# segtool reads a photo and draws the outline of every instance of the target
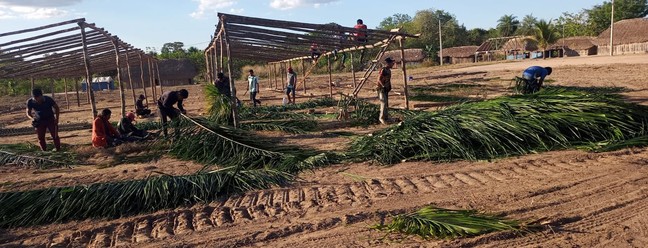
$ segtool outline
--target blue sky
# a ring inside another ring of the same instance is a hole
[[[0,0],[0,33],[18,30],[83,17],[90,23],[94,23],[138,48],[155,47],[158,51],[165,42],[183,41],[185,47],[194,46],[203,49],[214,32],[217,21],[216,13],[220,12],[257,17],[314,23],[326,23],[333,22],[352,27],[357,19],[361,17],[370,28],[376,27],[381,20],[396,13],[408,14],[413,17],[417,10],[430,9],[441,9],[455,15],[468,29],[477,27],[487,29],[496,25],[497,19],[506,14],[515,14],[520,20],[524,15],[531,14],[542,19],[556,19],[564,12],[575,12],[603,3],[603,0],[555,0],[533,1],[505,0],[438,0],[398,0],[394,1],[376,0],[371,1],[359,0]]]

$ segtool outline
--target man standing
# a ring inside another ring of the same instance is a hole
[[[46,131],[48,129],[54,142],[56,152],[60,150],[60,139],[58,135],[58,126],[60,110],[56,102],[51,97],[45,96],[44,97],[41,89],[32,89],[32,97],[27,102],[27,106],[26,113],[28,118],[32,120],[32,126],[35,128],[39,142],[40,147],[43,152],[47,150],[45,137]]]
[[[523,77],[526,81],[528,90],[529,91],[525,93],[533,93],[539,91],[543,83],[546,76],[551,75],[552,71],[551,67],[532,66],[528,68],[523,72]]]
[[[389,57],[385,59],[386,65],[380,70],[377,85],[377,89],[380,102],[380,111],[379,120],[382,124],[386,124],[389,120],[388,111],[389,106],[388,101],[388,94],[391,90],[391,69],[394,65],[394,61]]]
[[[248,90],[250,93],[250,99],[252,102],[254,107],[256,107],[257,103],[261,105],[261,101],[256,99],[257,93],[259,92],[259,88],[258,77],[254,75],[254,72],[251,68],[249,71],[248,81],[249,85]]]
[[[158,99],[157,104],[164,133],[165,136],[167,136],[167,128],[166,130],[167,116],[172,120],[178,117],[180,113],[185,114],[186,112],[183,107],[183,100],[188,97],[188,92],[186,89],[182,89],[178,91],[167,91]],[[177,104],[178,109],[173,107],[174,104]]]
[[[289,103],[295,104],[295,94],[297,82],[297,75],[290,66],[288,69],[287,79],[286,96],[288,100]],[[291,98],[291,94],[292,96],[292,101]]]

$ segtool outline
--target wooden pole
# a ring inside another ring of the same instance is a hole
[[[87,87],[86,87],[89,97],[89,103],[91,104],[91,108],[93,119],[97,116],[97,111],[94,96],[94,92],[91,84],[92,80],[92,73],[89,55],[87,51],[86,36],[85,31],[85,27],[83,22],[79,22],[78,24],[81,28],[82,44],[82,49],[84,57],[84,61],[86,72],[86,83]]]
[[[333,85],[332,76],[331,63],[330,56],[327,55],[327,68],[329,77],[329,81],[330,97],[333,98]]]
[[[63,78],[64,86],[65,98],[67,110],[70,110],[70,106],[68,92],[68,86],[66,78]]]
[[[219,66],[220,64],[220,70],[218,71],[223,71],[224,61],[224,51],[223,40],[223,36],[222,34],[219,38],[220,46],[220,61]]]
[[[276,89],[278,85],[277,78],[277,64],[275,64],[277,63],[273,64],[273,70],[274,76],[273,74],[274,84],[274,88]]]
[[[30,78],[31,84],[31,90],[33,91],[35,87],[35,81],[33,77]]]
[[[78,86],[79,82],[75,81],[74,84],[75,89],[76,93],[77,106],[80,107],[80,98]],[[82,80],[77,80],[80,81]]]
[[[401,53],[401,65],[403,74],[404,92],[405,102],[406,106],[406,110],[409,110],[409,106],[408,89],[408,82],[406,66],[406,62],[404,48],[402,39],[399,39],[399,45]]]
[[[147,61],[148,68],[149,74],[149,81],[153,98],[152,101],[156,101],[157,99],[156,89],[155,84],[153,73],[151,58],[148,58]]]
[[[287,70],[286,63],[284,62],[281,67],[280,72],[282,76],[281,78],[282,88],[280,89],[285,89],[286,86],[285,85],[287,78]]]
[[[157,59],[155,62],[155,68],[157,73],[157,77],[159,82],[160,90],[160,94],[162,94],[164,93],[163,89],[163,85],[162,80],[160,76],[159,66],[159,62]]]
[[[55,99],[55,79],[51,79],[50,84],[51,95],[52,99]]]
[[[204,56],[206,65],[206,71],[205,80],[206,80],[211,83],[213,83],[213,81],[211,77],[211,67],[212,67],[211,63],[210,54],[210,50],[208,50],[204,52]]]
[[[440,61],[440,65],[443,65],[443,47],[442,36],[441,21],[439,17],[438,21],[439,35],[439,42],[440,48],[439,53]]]
[[[225,25],[225,20],[224,16],[221,16],[221,24],[222,22],[221,30],[222,28],[221,45],[223,41],[223,36],[224,36],[227,55],[228,61],[227,67],[228,71],[228,75],[230,79],[230,83],[231,99],[230,104],[231,104],[233,124],[234,128],[238,128],[238,111],[237,106],[236,89],[234,79],[232,76],[232,71],[233,63],[232,59],[229,39]],[[221,46],[221,50],[222,48],[224,46]]]
[[[127,72],[129,83],[129,85],[131,89],[134,107],[135,109],[136,107],[136,100],[137,102],[136,94],[133,83],[131,73],[130,59],[129,58],[128,50],[126,50],[126,60]]]
[[[301,62],[301,69],[303,73],[303,88],[304,94],[305,96],[307,92],[306,79],[307,81],[306,74],[307,72],[305,68],[305,59],[302,59]]]
[[[214,47],[212,50],[211,48],[211,54],[213,63],[212,72],[212,79],[215,81],[217,77],[217,75],[219,71],[219,66],[217,53]]]
[[[611,16],[610,25],[610,56],[613,56],[614,54],[614,46],[613,42],[614,32],[614,0],[612,0]]]
[[[146,86],[144,76],[144,69],[143,64],[144,66],[141,53],[138,53],[139,60],[140,64],[140,73],[141,85],[147,106],[149,104],[147,96]]]
[[[119,90],[121,109],[121,117],[125,117],[126,115],[125,95],[124,92],[124,81],[122,78],[120,60],[119,47],[118,43],[116,39],[113,39],[112,41],[115,53],[116,60],[117,76],[117,80],[119,80]]]
[[[353,52],[350,52],[351,68],[352,74],[352,78],[354,90],[357,86],[356,79],[355,69],[354,67]]]

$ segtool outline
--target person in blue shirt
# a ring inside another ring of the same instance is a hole
[[[525,70],[524,71],[522,76],[532,88],[533,93],[537,91],[541,88],[546,76],[551,75],[552,71],[552,68],[550,67],[531,66]]]
[[[252,102],[254,107],[258,106],[257,105],[257,104],[261,104],[261,101],[256,99],[257,93],[259,93],[259,88],[258,77],[256,76],[255,75],[253,70],[249,70],[248,82],[249,84],[248,90],[245,92],[249,91],[250,93],[250,99]]]

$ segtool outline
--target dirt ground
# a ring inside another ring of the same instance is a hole
[[[256,246],[269,247],[379,247],[383,246],[434,247],[648,247],[648,148],[634,148],[605,153],[591,153],[575,150],[557,151],[489,161],[462,161],[449,163],[408,162],[386,167],[367,163],[341,164],[300,174],[300,180],[288,187],[249,192],[204,205],[190,206],[110,220],[89,220],[14,229],[0,229],[0,246],[71,246],[170,247],[187,246],[210,247]],[[580,87],[625,87],[621,94],[630,101],[648,105],[648,55],[554,59],[485,64],[455,65],[441,67],[408,69],[414,80],[410,82],[410,92],[433,87],[445,95],[463,99],[483,99],[510,93],[511,79],[529,65],[553,66],[555,70],[547,84]],[[385,239],[383,233],[372,231],[369,227],[389,220],[391,215],[412,211],[430,204],[446,208],[472,209],[540,223],[545,227],[542,231],[523,234],[499,233],[455,240],[422,240],[412,237],[402,240]],[[0,192],[143,178],[156,173],[188,174],[200,169],[200,165],[163,156],[154,161],[114,166],[80,165],[71,169],[37,170],[0,166]],[[341,136],[331,135],[332,131],[348,131],[363,134],[381,127],[351,128],[327,123],[327,130],[307,134],[289,135],[273,132],[261,134],[280,138],[283,143],[296,144],[324,150],[343,150],[351,139]],[[26,127],[28,123],[21,106],[27,98],[3,96],[0,121],[5,128]],[[69,94],[72,107],[68,111],[63,94],[55,96],[63,110],[62,123],[91,122],[88,105],[76,106],[76,96]],[[305,95],[299,91],[298,102],[328,94],[328,76],[322,75],[309,80],[308,86],[316,86]],[[196,116],[204,112],[205,105],[200,86],[187,86],[191,94],[186,104],[189,114]],[[62,132],[62,142],[69,144],[90,144],[90,130]],[[390,101],[394,107],[404,107],[402,74],[394,69],[394,89]],[[119,109],[119,95],[115,92],[99,92],[97,108]],[[263,77],[260,83],[267,89],[260,93],[262,104],[280,104],[283,93],[268,86]],[[333,91],[347,94],[352,90],[351,73],[333,75],[336,86]],[[411,100],[410,107],[433,111],[453,103]],[[35,135],[0,137],[0,143],[36,142]],[[107,159],[120,151],[86,150],[98,159]],[[367,86],[360,96],[375,102],[374,96]],[[336,108],[329,108],[322,111],[334,113]],[[132,109],[132,99],[126,101]]]

